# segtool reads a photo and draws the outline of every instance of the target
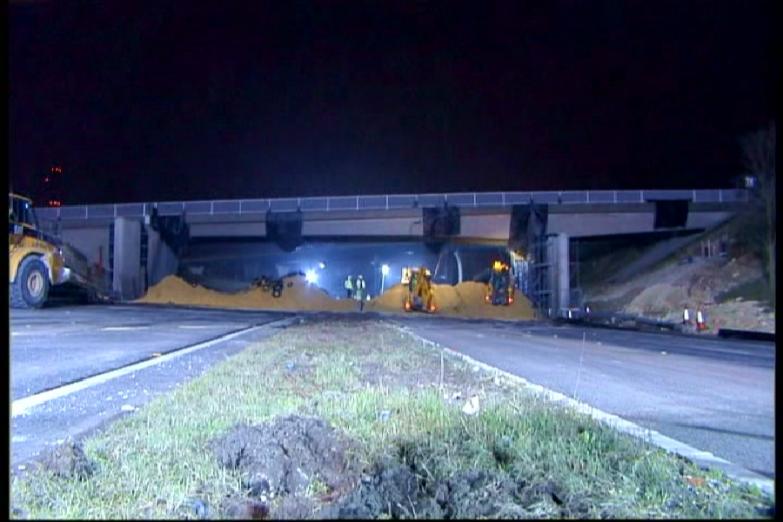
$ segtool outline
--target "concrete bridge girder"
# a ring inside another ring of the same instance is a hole
[[[572,237],[650,232],[654,232],[655,206],[649,202],[623,205],[571,205],[549,206],[549,233],[565,233]],[[399,211],[360,211],[336,213],[303,212],[303,236],[399,236],[422,237],[422,209]],[[265,217],[263,213],[238,215],[227,214],[185,214],[186,222],[190,225],[192,237],[226,236],[251,237],[266,237]],[[510,208],[501,210],[464,209],[461,213],[460,233],[454,237],[502,240],[509,240]],[[61,220],[57,227],[64,238],[92,257],[97,246],[104,245],[108,242],[107,229],[115,221],[111,218]],[[685,228],[707,228],[734,215],[734,210],[707,204],[691,204]]]
[[[549,213],[547,232],[555,234],[563,233],[573,237],[585,237],[595,235],[597,231],[602,231],[602,235],[612,235],[650,232],[654,230],[654,211],[648,212],[615,212],[610,214],[598,213]]]
[[[587,209],[585,205],[550,205],[547,233],[564,233],[573,238],[652,232],[662,230],[655,228],[655,205],[650,202],[624,205],[615,205],[609,208],[599,204]],[[344,236],[349,237],[402,237],[421,238],[423,234],[421,210],[401,211],[359,211],[342,215],[303,212],[302,237],[311,238]],[[265,237],[267,233],[264,214],[236,216],[227,215],[186,215],[193,237]],[[498,210],[465,210],[461,211],[459,232],[455,238],[503,241],[509,240],[511,217],[510,209]],[[727,210],[691,208],[685,226],[676,228],[694,229],[708,228],[730,217],[734,211]]]

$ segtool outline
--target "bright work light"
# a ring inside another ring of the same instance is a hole
[[[313,284],[317,283],[318,279],[318,276],[315,270],[311,269],[308,269],[305,274],[306,280],[309,284]]]

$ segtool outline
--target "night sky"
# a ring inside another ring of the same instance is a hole
[[[775,3],[755,1],[430,2],[420,1],[131,2],[11,1],[9,8],[9,164],[13,189],[31,194],[37,178],[53,164],[63,165],[66,178],[65,204],[81,203],[424,192],[730,187],[741,170],[738,136],[759,128],[775,117],[778,56],[774,50]]]

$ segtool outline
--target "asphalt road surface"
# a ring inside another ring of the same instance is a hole
[[[213,365],[245,348],[249,343],[266,337],[283,325],[273,322],[289,318],[293,314],[277,313],[186,309],[182,308],[146,306],[65,306],[38,310],[12,310],[10,316],[11,394],[14,401],[134,363],[151,359],[186,347],[258,325],[269,325],[192,353],[155,365],[44,403],[11,418],[11,462],[13,468],[67,437],[84,435],[98,428],[108,420],[124,415],[155,397],[200,374]]]
[[[774,374],[775,344],[763,342],[697,338],[688,336],[592,328],[483,321],[464,321],[430,317],[412,317],[398,321],[419,335],[486,363],[651,429],[768,477],[774,478]]]
[[[496,321],[470,321],[415,315],[402,317],[398,315],[386,317],[412,329],[417,334],[490,364],[696,447],[769,477],[774,477],[774,347],[773,343],[704,339],[673,335]],[[270,325],[183,356],[47,402],[11,418],[12,465],[18,465],[66,436],[86,433],[190,379],[257,340],[268,336],[295,318],[295,314],[141,306],[66,306],[33,311],[12,310],[10,317],[12,400],[17,400],[71,382],[256,325]]]

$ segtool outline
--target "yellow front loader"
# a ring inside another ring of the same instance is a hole
[[[9,299],[11,308],[40,308],[47,300],[51,286],[67,283],[72,276],[65,264],[62,250],[58,241],[40,231],[32,202],[29,198],[9,193]]]

